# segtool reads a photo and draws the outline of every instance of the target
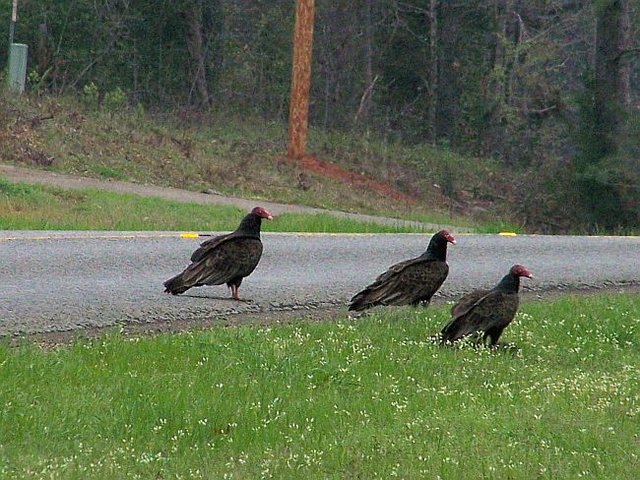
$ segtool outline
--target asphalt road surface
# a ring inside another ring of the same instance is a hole
[[[258,268],[240,287],[240,296],[248,302],[232,302],[225,286],[195,288],[180,296],[164,295],[162,282],[185,267],[192,252],[201,240],[180,238],[177,232],[7,232],[0,232],[0,336],[30,333],[60,332],[122,324],[167,324],[194,321],[217,321],[246,314],[259,315],[277,312],[345,308],[348,299],[393,263],[422,254],[431,235],[263,234],[264,253]],[[533,280],[523,279],[523,290],[537,292],[640,286],[640,237],[517,236],[477,235],[457,235],[458,244],[449,248],[450,274],[438,295],[440,299],[453,298],[473,288],[493,286],[515,262],[525,265],[535,275]]]

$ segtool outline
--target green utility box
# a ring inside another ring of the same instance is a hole
[[[27,66],[28,46],[25,44],[12,43],[10,46],[8,68],[8,84],[9,88],[19,93],[23,92],[25,88],[26,74]]]

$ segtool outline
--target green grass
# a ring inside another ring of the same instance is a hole
[[[523,304],[514,324],[505,331],[502,340],[518,346],[510,349],[441,348],[428,339],[447,320],[446,308],[393,309],[356,320],[316,323],[302,321],[289,325],[221,327],[202,332],[126,339],[115,332],[95,341],[81,341],[48,352],[28,343],[17,347],[0,346],[0,477],[10,479],[217,478],[512,478],[634,478],[638,471],[640,396],[640,298],[636,295],[613,294],[583,297],[569,297]]]
[[[420,233],[433,230],[418,227],[406,226],[398,224],[394,225],[384,225],[368,222],[360,222],[346,218],[338,217],[328,214],[300,214],[288,213],[277,216],[272,223],[263,222],[263,231],[298,232],[344,233]]]
[[[0,229],[13,230],[182,230],[217,231],[234,230],[246,212],[238,208],[228,206],[202,205],[169,201],[156,198],[147,198],[129,194],[118,194],[89,189],[79,191],[11,183],[0,178]],[[350,233],[421,232],[420,228],[400,226],[387,226],[341,218],[326,214],[284,214],[276,217],[273,222],[263,222],[263,231]]]

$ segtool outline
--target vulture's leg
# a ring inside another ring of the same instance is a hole
[[[488,337],[490,340],[490,346],[495,349],[497,345],[498,340],[500,337],[504,328],[496,327],[495,327],[488,330],[485,335],[485,339]]]
[[[240,300],[238,293],[238,286],[236,285],[231,285],[230,287],[232,295],[232,299],[237,300],[237,301]]]

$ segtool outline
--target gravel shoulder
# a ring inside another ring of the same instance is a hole
[[[13,335],[60,332],[122,325],[169,324],[210,319],[220,323],[233,316],[264,316],[286,312],[306,314],[345,306],[352,295],[368,284],[391,265],[422,253],[430,239],[430,234],[325,234],[263,233],[265,252],[258,268],[243,284],[240,295],[251,302],[232,302],[224,286],[196,288],[176,297],[163,294],[162,282],[183,269],[200,240],[181,238],[177,232],[88,232],[0,231],[0,277],[4,280],[0,294],[0,335]],[[515,263],[525,264],[533,273],[535,278],[523,285],[523,291],[541,292],[625,286],[639,283],[637,264],[630,260],[637,254],[640,238],[618,237],[521,236],[473,235],[458,235],[458,243],[450,248],[448,259],[450,267],[449,277],[436,296],[452,300],[474,288],[490,287]]]
[[[123,336],[132,338],[143,336],[182,333],[193,331],[202,331],[214,328],[232,328],[244,325],[279,325],[339,320],[348,318],[349,313],[344,306],[331,306],[315,310],[294,310],[244,313],[198,320],[190,320],[143,324],[127,324],[105,327],[92,327],[73,331],[37,333],[10,337],[10,343],[15,346],[25,342],[36,344],[47,349],[67,345],[79,340],[89,341],[94,340],[110,332],[117,332]],[[544,299],[552,299],[562,295],[582,295],[586,296],[607,293],[633,293],[640,294],[640,284],[608,286],[601,288],[571,288],[560,290],[550,290],[534,292],[522,292],[520,301],[524,303]],[[445,304],[452,299],[434,298],[431,305],[436,306]]]

